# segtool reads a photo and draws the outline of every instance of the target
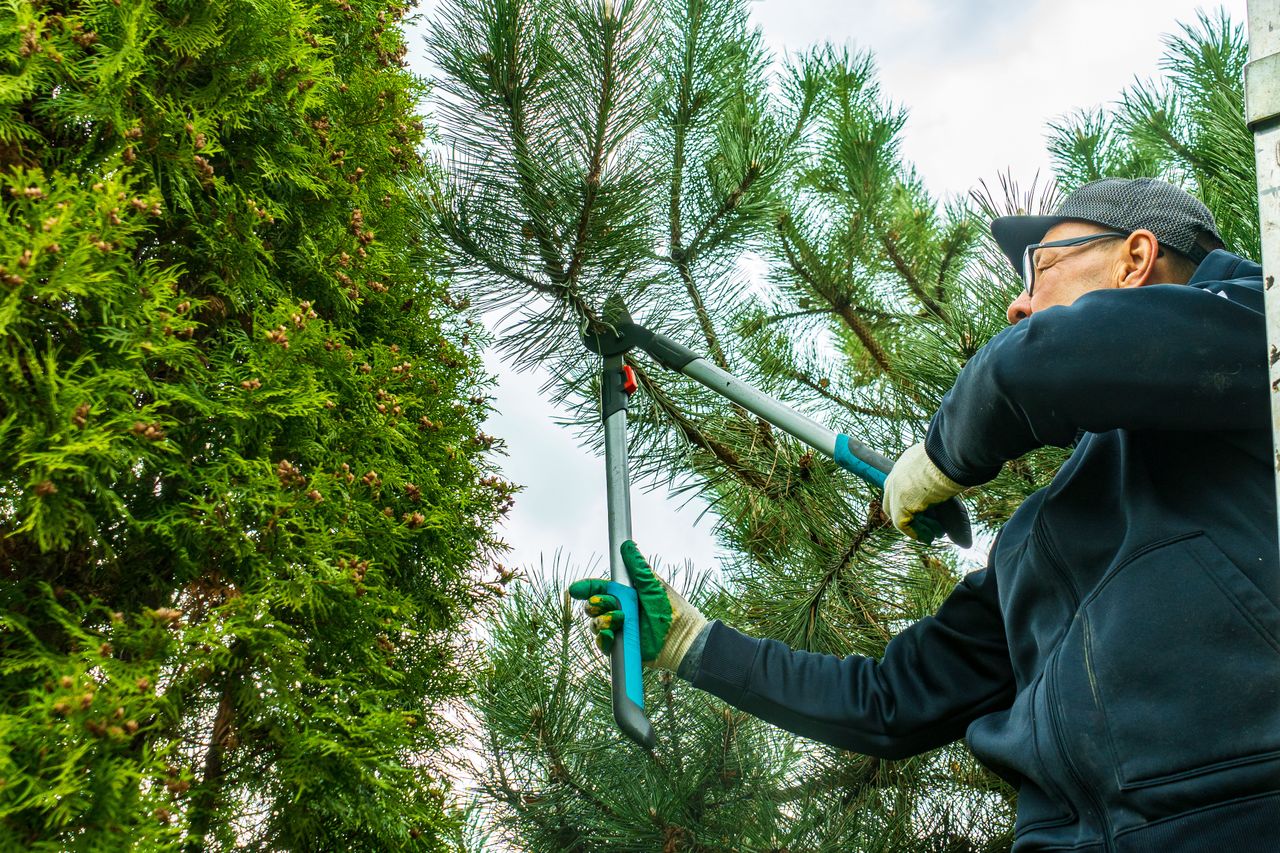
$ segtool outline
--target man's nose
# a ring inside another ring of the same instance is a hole
[[[1010,303],[1006,314],[1008,322],[1013,325],[1030,316],[1032,312],[1031,305],[1031,298],[1025,289]]]

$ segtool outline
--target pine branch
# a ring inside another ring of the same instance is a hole
[[[508,83],[501,88],[502,101],[506,109],[510,135],[514,148],[515,177],[522,192],[519,199],[528,218],[530,232],[536,244],[546,273],[553,284],[568,288],[570,284],[564,263],[553,236],[546,227],[539,212],[549,206],[541,194],[532,166],[535,160],[530,150],[527,128],[528,119],[524,111],[524,100],[520,93],[509,81],[515,74],[518,58],[515,52],[516,44],[513,39],[511,51],[506,58],[510,67],[507,78]],[[540,203],[531,205],[528,200],[540,199]]]
[[[746,716],[726,706],[721,713],[724,725],[714,763],[703,767],[700,772],[701,779],[688,798],[690,817],[695,821],[700,821],[709,804],[708,799],[713,785],[717,783],[723,787],[727,787],[726,780],[729,759],[738,728]]]
[[[808,373],[795,369],[788,369],[783,374],[808,388],[818,395],[840,406],[851,413],[872,417],[883,418],[895,421],[901,420],[908,414],[898,410],[892,410],[861,405],[853,402],[836,394],[830,390],[830,383],[823,385],[821,380],[815,382]]]
[[[698,9],[689,18],[685,32],[681,69],[677,86],[677,105],[674,116],[674,137],[672,147],[672,167],[669,200],[669,251],[672,258],[683,255],[682,199],[688,130],[701,104],[695,104],[692,90],[696,47],[703,18]]]
[[[683,759],[684,755],[681,745],[681,716],[677,712],[674,686],[675,674],[665,671],[660,674],[658,681],[662,691],[664,709],[668,720],[670,744],[670,752],[676,776],[683,777],[684,773]]]
[[[605,2],[602,15],[603,41],[602,79],[595,124],[595,134],[590,147],[590,166],[586,177],[584,198],[579,215],[575,241],[567,273],[567,285],[571,290],[575,286],[584,261],[587,245],[588,228],[592,211],[600,185],[605,153],[606,132],[612,112],[614,75],[618,72],[615,66],[616,38],[618,34],[617,20],[613,13],[612,2]]]
[[[929,312],[940,318],[944,317],[941,305],[929,295],[902,254],[894,234],[883,228],[877,227],[877,237],[886,254],[899,274],[910,290],[920,301]]]
[[[564,786],[580,799],[589,804],[603,817],[617,819],[618,815],[614,808],[602,799],[592,790],[575,779],[553,739],[553,733],[549,731],[546,725],[546,716],[542,713],[535,721],[536,740],[543,746],[549,769],[548,778],[550,782]]]
[[[888,520],[878,511],[878,503],[871,508],[864,523],[855,534],[851,543],[844,551],[834,566],[825,573],[810,597],[808,605],[808,618],[804,633],[804,644],[806,648],[813,642],[821,601],[828,590],[848,568],[856,554],[873,532],[886,526]],[[885,641],[893,636],[877,617],[866,608],[859,596],[855,601],[865,622],[875,628]]]
[[[657,406],[673,423],[686,441],[709,454],[721,468],[746,485],[761,493],[774,499],[778,498],[778,487],[742,461],[728,446],[710,437],[692,420],[685,414],[651,377],[642,365],[628,357],[626,361],[635,371],[637,379]]]
[[[812,247],[807,244],[788,220],[782,220],[779,225],[782,249],[792,271],[818,296],[828,303],[836,315],[840,317],[884,373],[889,376],[893,374],[891,362],[887,353],[850,304],[820,272],[821,266]],[[806,264],[801,255],[811,263]]]
[[[442,232],[462,251],[471,259],[489,272],[526,286],[536,293],[553,298],[572,299],[573,294],[565,294],[562,287],[549,285],[497,259],[474,240],[471,232],[458,226],[455,219],[443,204],[436,204],[437,221],[442,228]]]
[[[952,265],[958,260],[962,259],[962,242],[957,234],[953,234],[951,239],[944,242],[944,251],[939,266],[935,282],[935,292],[939,301],[945,301],[945,289],[948,274],[951,270]]]
[[[684,257],[691,259],[706,251],[710,251],[717,247],[728,232],[728,228],[720,228],[721,224],[737,210],[743,199],[761,173],[761,164],[753,159],[735,188],[725,198],[709,219],[705,222],[689,245],[688,249],[683,252]]]
[[[497,737],[497,728],[489,725],[486,730],[490,746],[490,753],[493,759],[487,766],[495,768],[498,775],[498,789],[502,792],[504,800],[512,807],[518,810],[522,805],[521,799],[508,778],[503,760],[509,753],[501,749]],[[491,791],[493,786],[489,785]]]

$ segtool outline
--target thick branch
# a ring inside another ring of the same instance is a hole
[[[193,794],[189,820],[189,837],[185,848],[188,853],[202,853],[206,848],[205,841],[219,807],[224,779],[223,759],[232,735],[235,716],[234,694],[240,680],[238,671],[232,670],[225,677],[206,752],[201,783]]]
[[[894,236],[883,229],[877,228],[881,244],[897,271],[912,292],[930,312],[937,316],[941,317],[943,313],[941,307],[937,301],[929,295],[907,263],[901,252]]]
[[[591,215],[593,210],[600,185],[603,167],[606,132],[612,106],[615,70],[615,41],[617,26],[610,7],[606,5],[603,19],[604,37],[604,58],[600,97],[596,115],[595,134],[591,148],[590,165],[585,184],[584,198],[578,220],[574,246],[567,274],[567,284],[572,288],[584,262]]]
[[[673,147],[673,162],[669,206],[670,234],[670,251],[673,258],[682,251],[683,232],[682,219],[682,189],[688,126],[692,121],[695,109],[692,99],[692,82],[697,38],[702,20],[701,15],[694,11],[689,20],[685,41],[684,60],[678,88],[678,103],[675,115]]]

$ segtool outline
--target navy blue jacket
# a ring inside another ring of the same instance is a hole
[[[1050,485],[1029,497],[1001,530],[985,568],[967,575],[938,611],[894,637],[881,660],[805,653],[713,623],[689,678],[694,685],[785,729],[843,748],[887,758],[909,756],[964,737],[976,756],[1019,789],[1016,851],[1280,851],[1280,583],[1260,267],[1220,250],[1201,263],[1191,283],[1089,292],[1070,306],[1045,309],[996,336],[963,370],[930,426],[925,448],[942,471],[959,483],[976,486],[993,478],[1003,463],[1039,446],[1078,444]]]

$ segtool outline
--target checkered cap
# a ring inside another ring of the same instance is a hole
[[[1155,179],[1111,179],[1094,181],[1079,188],[1066,197],[1052,216],[1008,216],[995,219],[991,225],[993,236],[1016,269],[1021,271],[1023,251],[1027,245],[1041,241],[1049,229],[1062,222],[1082,220],[1127,233],[1142,229],[1151,231],[1161,245],[1176,250],[1197,263],[1207,255],[1206,245],[1221,245],[1222,241],[1211,213],[1204,204],[1180,188]]]

